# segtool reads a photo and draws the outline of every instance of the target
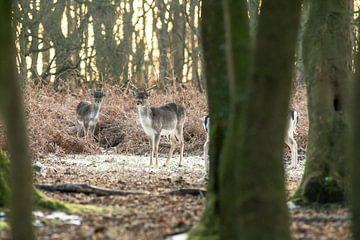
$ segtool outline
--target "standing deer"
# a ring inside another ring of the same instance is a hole
[[[76,109],[77,119],[76,127],[77,129],[77,135],[80,136],[83,131],[85,137],[88,137],[90,131],[91,136],[94,136],[94,133],[97,122],[98,121],[99,113],[101,106],[102,99],[105,95],[105,93],[101,90],[96,90],[95,92],[91,92],[91,94],[94,98],[93,102],[91,103],[87,101],[81,101],[78,105]]]
[[[136,102],[138,110],[139,118],[142,126],[145,132],[149,137],[151,146],[150,165],[154,164],[153,163],[154,152],[155,156],[156,165],[158,165],[158,152],[160,139],[161,135],[165,135],[169,136],[170,140],[170,148],[167,160],[165,164],[166,166],[172,157],[175,148],[175,144],[176,140],[180,141],[180,159],[179,166],[181,166],[183,157],[184,145],[183,129],[186,117],[185,108],[177,104],[173,103],[168,103],[159,107],[150,107],[148,99],[151,95],[151,89],[155,87],[152,87],[145,90],[137,90],[133,92]]]
[[[209,158],[208,160],[209,145],[210,123],[210,119],[209,115],[205,115],[207,116],[204,116],[202,120],[203,120],[203,127],[206,133],[206,140],[204,144],[203,151],[203,157],[205,161],[206,170],[206,174],[208,174],[209,168]]]
[[[287,128],[284,143],[290,148],[291,154],[291,166],[295,168],[298,162],[298,146],[296,141],[294,137],[294,132],[296,135],[296,129],[299,119],[299,112],[293,109],[289,109],[287,124]]]
[[[294,137],[294,134],[296,134],[296,129],[299,119],[299,112],[293,109],[289,109],[289,111],[287,119],[287,127],[285,136],[284,141],[286,145],[290,148],[291,156],[291,166],[295,168],[298,162],[298,146],[296,141]],[[210,119],[209,115],[207,115],[203,117],[203,125],[204,129],[206,132],[207,136],[206,141],[204,145],[204,158],[206,162],[206,172],[208,172],[209,165],[208,161],[209,139],[209,129]]]

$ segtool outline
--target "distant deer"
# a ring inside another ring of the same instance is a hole
[[[296,129],[299,119],[299,112],[293,109],[289,109],[289,111],[287,119],[287,129],[284,142],[290,148],[291,154],[291,166],[295,168],[298,162],[298,146],[296,141],[294,137],[294,134],[296,134]]]
[[[153,165],[154,152],[155,156],[156,165],[158,165],[158,152],[160,139],[161,135],[165,135],[169,136],[170,140],[170,148],[167,160],[165,164],[166,166],[172,157],[175,148],[175,144],[176,140],[180,141],[180,159],[179,166],[181,166],[183,157],[184,148],[184,144],[183,129],[186,117],[185,108],[179,105],[174,103],[170,103],[163,105],[159,107],[150,107],[148,99],[151,95],[151,89],[155,87],[152,87],[145,90],[136,90],[132,92],[136,100],[140,122],[146,134],[149,136],[151,145],[150,165]]]
[[[210,125],[210,119],[209,115],[207,115],[202,118],[203,122],[203,127],[206,133],[206,140],[204,144],[203,151],[203,157],[205,161],[206,170],[206,174],[208,173],[209,169],[209,161],[208,157],[209,147],[209,143]]]
[[[294,137],[294,134],[298,134],[296,133],[296,129],[299,119],[299,114],[296,110],[292,109],[289,109],[289,111],[287,119],[287,127],[285,136],[284,141],[286,145],[290,148],[291,156],[291,166],[295,168],[298,162],[298,146],[296,141]],[[205,132],[206,130],[207,136],[206,141],[204,145],[204,158],[206,162],[206,172],[208,172],[209,165],[208,161],[209,141],[209,129],[210,119],[209,115],[207,115],[203,117],[203,125]]]
[[[87,101],[81,101],[78,105],[76,109],[77,118],[77,122],[76,126],[77,130],[77,135],[80,136],[83,131],[85,137],[88,137],[89,133],[93,135],[90,136],[94,136],[94,133],[97,122],[98,121],[99,113],[101,106],[102,99],[105,95],[105,93],[101,90],[96,90],[95,92],[91,92],[91,94],[94,98],[93,102],[91,103]]]

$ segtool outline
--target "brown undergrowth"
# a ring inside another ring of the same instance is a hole
[[[42,156],[50,153],[61,154],[90,153],[99,153],[101,148],[106,149],[115,146],[118,153],[131,154],[143,154],[148,151],[148,140],[141,127],[138,118],[136,105],[132,96],[128,93],[120,91],[117,87],[105,86],[106,95],[103,100],[102,106],[95,134],[95,138],[91,139],[81,138],[77,137],[75,124],[76,118],[75,110],[78,103],[82,100],[91,101],[92,97],[88,92],[84,92],[77,94],[55,92],[51,87],[39,87],[28,84],[25,88],[24,95],[27,120],[29,133],[30,145],[32,152],[36,156]],[[154,91],[153,95],[150,99],[151,106],[158,106],[165,103],[174,102],[181,104],[186,108],[187,119],[184,129],[184,137],[186,142],[185,151],[188,154],[200,154],[205,137],[202,127],[201,118],[207,111],[206,100],[205,95],[200,93],[194,88],[190,86],[184,85],[177,93],[169,92],[165,93],[158,91]],[[0,126],[0,149],[6,149],[6,142],[4,139],[4,129]],[[161,152],[167,151],[165,147],[161,143],[160,148]]]
[[[143,154],[148,152],[149,142],[140,125],[136,107],[133,97],[128,93],[120,91],[116,86],[105,86],[106,95],[103,101],[94,139],[77,138],[75,125],[76,117],[75,110],[78,103],[82,100],[92,100],[91,95],[87,92],[81,92],[77,94],[56,92],[52,87],[40,87],[30,84],[26,84],[24,92],[25,106],[29,132],[30,146],[34,156],[42,156],[50,153],[61,154],[92,153],[101,153],[101,148],[107,149],[115,146],[117,153],[130,154]],[[150,99],[151,106],[157,106],[169,102],[176,102],[185,106],[187,117],[184,129],[185,149],[185,154],[200,154],[205,140],[205,134],[202,128],[202,123],[201,119],[207,111],[206,96],[190,85],[183,85],[178,92],[169,91],[165,93],[161,91],[155,91]],[[299,111],[301,115],[296,138],[300,146],[305,149],[308,126],[306,102],[306,91],[304,87],[298,87],[294,93],[291,102],[291,106]],[[0,149],[6,149],[6,142],[4,138],[4,129],[0,125]],[[168,148],[162,140],[160,147],[160,152],[166,152]]]

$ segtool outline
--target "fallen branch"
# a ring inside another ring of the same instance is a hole
[[[171,191],[165,193],[171,195],[183,196],[187,195],[198,196],[202,196],[202,197],[206,195],[207,191],[204,189],[179,189]]]
[[[134,195],[138,195],[145,194],[144,192],[138,191],[127,191],[115,190],[104,188],[100,188],[95,186],[84,184],[37,184],[36,187],[42,190],[52,192],[73,193],[83,193],[88,195],[93,194],[99,196],[103,196],[116,195],[121,196]]]
[[[42,190],[50,192],[73,193],[81,193],[89,195],[105,196],[114,195],[120,196],[135,195],[142,195],[147,193],[140,191],[129,191],[115,190],[106,188],[102,188],[86,184],[76,184],[70,183],[68,184],[37,184],[36,187]],[[183,196],[187,195],[198,196],[205,196],[207,191],[204,189],[179,189],[166,192],[162,194],[170,195]]]

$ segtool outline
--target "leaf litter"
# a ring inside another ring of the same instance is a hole
[[[81,225],[71,224],[61,221],[47,221],[40,217],[41,225],[35,229],[38,239],[119,239],[125,240],[152,239],[162,239],[166,236],[187,231],[200,220],[205,202],[205,195],[173,195],[164,193],[184,188],[199,189],[206,189],[208,183],[204,180],[205,170],[204,162],[200,155],[205,138],[200,119],[206,111],[206,98],[190,87],[185,94],[158,94],[151,100],[157,105],[164,101],[175,100],[183,103],[189,112],[185,133],[187,145],[184,167],[178,167],[179,156],[175,154],[169,167],[163,167],[168,146],[160,145],[160,167],[149,166],[148,143],[137,120],[135,107],[130,104],[118,104],[132,101],[129,97],[109,87],[108,96],[105,101],[98,128],[99,140],[78,139],[74,134],[74,110],[76,102],[90,96],[84,95],[76,96],[69,94],[56,93],[49,89],[39,89],[27,85],[25,96],[32,152],[35,157],[34,166],[36,183],[79,183],[117,190],[132,191],[141,191],[145,193],[141,195],[113,196],[98,196],[79,193],[70,193],[46,192],[46,194],[57,199],[72,203],[98,206],[102,211],[87,211],[76,213],[81,221]],[[347,207],[341,205],[319,206],[299,206],[289,201],[290,230],[293,239],[350,239],[350,216]],[[307,139],[308,125],[306,103],[306,91],[304,87],[298,87],[293,95],[291,105],[301,113],[296,137],[299,147],[300,164],[295,169],[290,168],[289,151],[285,150],[286,188],[288,199],[293,194],[300,183],[304,168],[304,162]],[[3,128],[0,124],[0,145],[3,150],[7,148]],[[9,239],[9,228],[0,228],[0,239]],[[0,223],[4,220],[5,214],[0,212]],[[72,153],[85,153],[81,155],[69,155]],[[45,216],[52,213],[46,212]]]

